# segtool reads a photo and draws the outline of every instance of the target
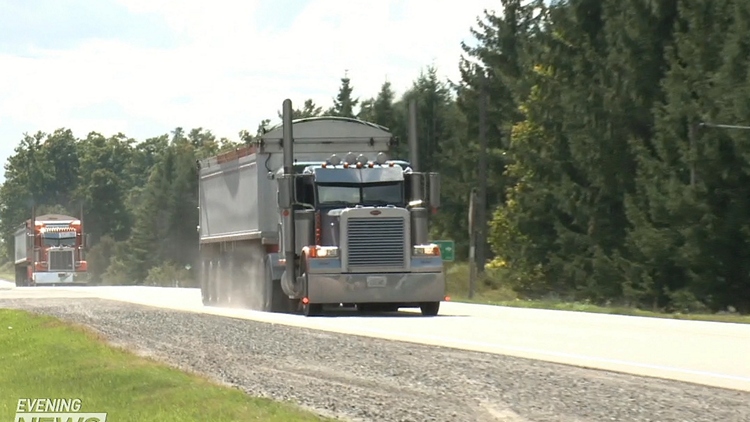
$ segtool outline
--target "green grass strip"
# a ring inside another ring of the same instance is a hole
[[[19,398],[77,398],[82,400],[82,412],[107,412],[107,421],[117,422],[136,421],[142,422],[205,421],[327,421],[292,404],[251,397],[238,390],[218,385],[208,380],[107,345],[101,338],[85,328],[64,323],[56,319],[15,310],[0,309],[0,354],[2,362],[0,366],[0,421],[13,421]]]

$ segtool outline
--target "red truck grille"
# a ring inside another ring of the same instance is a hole
[[[48,250],[48,267],[49,271],[74,271],[75,269],[74,250]]]

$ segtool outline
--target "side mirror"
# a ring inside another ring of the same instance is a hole
[[[424,201],[420,199],[418,200],[414,200],[409,202],[407,205],[410,208],[418,207],[423,205]]]
[[[429,173],[429,196],[428,201],[430,205],[434,208],[440,207],[440,193],[441,189],[440,180],[440,173]]]
[[[294,183],[294,175],[281,175],[277,177],[278,185],[278,194],[277,198],[278,206],[282,209],[287,209],[292,208],[293,201]]]

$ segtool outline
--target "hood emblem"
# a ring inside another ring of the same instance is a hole
[[[379,210],[374,210],[370,211],[370,214],[373,215],[380,215],[381,213],[381,211]]]

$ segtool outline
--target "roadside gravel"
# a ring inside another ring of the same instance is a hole
[[[0,308],[26,309],[90,326],[115,344],[158,359],[180,368],[201,373],[254,395],[292,401],[324,415],[353,421],[476,422],[502,421],[517,422],[565,421],[588,422],[615,421],[692,421],[750,422],[750,393],[585,369],[518,358],[395,342],[201,314],[187,313],[96,299],[1,299]]]

